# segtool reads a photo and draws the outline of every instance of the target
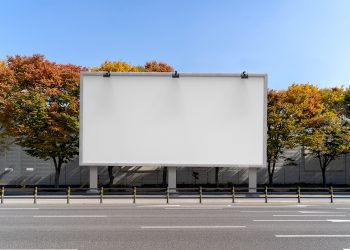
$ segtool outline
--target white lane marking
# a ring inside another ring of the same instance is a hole
[[[181,205],[181,208],[222,208],[231,207],[231,205],[206,205],[208,204],[204,205],[203,204],[201,205],[196,205],[192,206],[188,205]]]
[[[350,220],[340,220],[334,219],[318,220],[304,220],[300,219],[294,220],[283,220],[278,219],[276,220],[252,220],[255,222],[326,222],[343,223],[350,223]]]
[[[49,248],[41,249],[35,249],[29,248],[31,249],[27,248],[29,249],[16,249],[10,248],[12,249],[0,249],[1,250],[79,250],[77,249],[47,249]]]
[[[235,206],[231,206],[231,208],[261,208],[272,209],[270,208],[274,209],[285,208],[289,208],[290,210],[290,207],[286,206],[277,206],[279,205],[273,206],[267,206],[269,205],[263,206],[265,205],[259,206],[255,206],[239,205],[233,205]]]
[[[30,218],[33,216],[29,215],[0,215],[0,218],[5,218],[3,219],[12,218]]]
[[[105,218],[108,216],[104,215],[41,215],[37,216],[31,216],[34,218]]]
[[[246,228],[246,226],[141,226],[141,229],[213,229],[230,228]]]
[[[274,209],[285,208],[290,208],[288,209],[295,207],[305,207],[314,206],[312,205],[250,205],[233,205],[230,207],[235,208],[266,208],[270,209],[270,208]]]
[[[337,212],[321,211],[298,211],[299,213],[308,214],[340,214],[344,212]]]
[[[37,210],[40,208],[0,208],[0,210]]]
[[[196,208],[192,207],[187,207],[189,208],[165,208],[163,209],[170,210],[220,210],[224,208],[218,208],[214,207],[216,208],[206,207],[200,207]]]
[[[280,238],[345,238],[343,237],[347,238],[350,237],[350,235],[275,235],[275,237]]]
[[[295,212],[297,211],[290,210],[286,210],[280,211],[282,210],[276,210],[262,211],[258,211],[254,210],[256,211],[251,210],[253,211],[249,211],[245,210],[247,211],[239,211],[242,213],[270,213],[283,212],[281,213],[290,212]]]
[[[304,214],[302,215],[298,214],[296,215],[272,215],[275,217],[344,217],[347,215],[343,215],[335,214],[337,215],[323,214]]]
[[[281,220],[277,219],[275,220],[252,220],[255,222],[326,222],[329,220],[301,220],[303,219],[297,220],[299,219],[295,220]]]
[[[327,221],[331,222],[340,223],[349,223],[350,221],[350,220],[338,220],[328,219]]]
[[[287,205],[290,207],[306,207],[313,206],[315,205]]]
[[[148,207],[152,208],[161,207],[178,207],[181,205],[143,205],[139,206],[136,207],[143,207],[147,208]]]
[[[350,208],[337,208],[335,209],[342,210],[350,210]]]

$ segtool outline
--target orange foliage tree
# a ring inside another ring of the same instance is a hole
[[[315,86],[308,84],[294,84],[287,89],[285,103],[286,109],[290,118],[294,120],[296,128],[294,136],[300,145],[305,149],[305,153],[318,160],[322,175],[322,185],[326,186],[326,171],[330,163],[349,151],[350,147],[350,129],[349,122],[345,117],[346,111],[344,90],[342,88],[324,89],[320,89]]]
[[[1,110],[1,122],[10,136],[14,138],[16,143],[24,148],[29,155],[40,158],[44,160],[52,160],[55,167],[55,187],[59,187],[59,179],[62,165],[71,160],[78,154],[79,138],[79,86],[80,72],[87,69],[78,66],[58,64],[48,61],[41,55],[35,55],[31,56],[11,56],[7,58],[6,65],[0,72],[0,83],[3,87],[0,100],[2,101]]]
[[[149,61],[151,62],[146,62],[144,66],[144,71],[149,72],[171,72],[173,71],[173,67],[165,63],[161,62],[153,61]]]

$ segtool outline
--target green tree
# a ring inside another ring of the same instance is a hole
[[[46,160],[52,159],[55,167],[55,187],[59,187],[59,178],[62,165],[75,158],[78,153],[79,140],[79,86],[80,72],[87,69],[78,66],[57,64],[47,60],[41,55],[34,55],[29,57],[23,56],[8,57],[7,62],[8,71],[4,75],[1,83],[9,87],[2,96],[4,104],[1,110],[2,116],[2,122],[8,134],[15,139],[16,143],[24,148],[29,155]],[[7,81],[3,82],[4,77]]]

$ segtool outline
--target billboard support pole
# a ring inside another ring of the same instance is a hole
[[[176,167],[169,167],[167,168],[168,172],[168,187],[170,192],[176,192]]]
[[[249,167],[248,171],[249,191],[251,193],[256,193],[257,191],[257,168]]]
[[[98,167],[96,166],[90,166],[89,172],[90,174],[89,181],[89,185],[90,191],[94,191],[93,190],[97,191],[98,185]]]

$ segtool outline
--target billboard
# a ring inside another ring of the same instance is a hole
[[[110,77],[105,77],[103,72],[83,72],[81,76],[81,84],[80,95],[81,100],[80,121],[80,165],[111,166],[173,166],[206,167],[210,166],[227,167],[233,166],[260,167],[265,166],[266,158],[266,108],[267,74],[249,74],[249,78],[241,78],[241,74],[216,74],[182,73],[177,78],[171,73],[110,73]]]

